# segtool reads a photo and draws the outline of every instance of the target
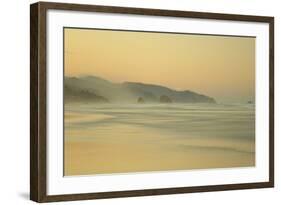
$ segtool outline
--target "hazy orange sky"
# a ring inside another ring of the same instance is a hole
[[[246,102],[249,100],[254,100],[255,90],[255,38],[251,37],[234,37],[184,34],[174,34],[143,32],[115,31],[98,30],[90,29],[75,29],[65,28],[65,76],[75,76],[94,75],[115,82],[120,82],[129,81],[163,85],[178,90],[190,90],[213,97],[218,101]]]

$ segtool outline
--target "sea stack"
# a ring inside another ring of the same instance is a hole
[[[137,102],[142,104],[145,103],[144,99],[141,97],[140,96],[137,100]]]

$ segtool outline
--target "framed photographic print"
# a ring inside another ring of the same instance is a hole
[[[270,17],[151,9],[39,2],[31,5],[30,43],[31,83],[30,92],[31,96],[30,181],[30,199],[39,202],[44,202],[138,196],[227,190],[274,187],[274,18]]]

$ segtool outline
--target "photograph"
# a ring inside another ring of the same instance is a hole
[[[64,119],[64,176],[158,172],[209,169],[232,169],[244,167],[255,167],[255,48],[256,36],[238,36],[192,33],[181,33],[129,30],[63,27],[63,39],[64,77],[63,81]]]
[[[194,11],[184,7],[180,10],[162,7],[139,7],[49,2],[38,2],[30,5],[30,181],[30,200],[37,202],[53,202],[128,197],[134,197],[263,188],[274,188],[275,169],[274,158],[274,97],[274,16],[264,16],[257,13],[222,13],[211,9]]]

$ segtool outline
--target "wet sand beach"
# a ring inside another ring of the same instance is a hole
[[[64,172],[65,176],[137,172],[178,170],[244,167],[255,166],[255,160],[254,105],[246,105],[170,104],[117,105],[109,104],[76,104],[65,104],[65,115]]]

